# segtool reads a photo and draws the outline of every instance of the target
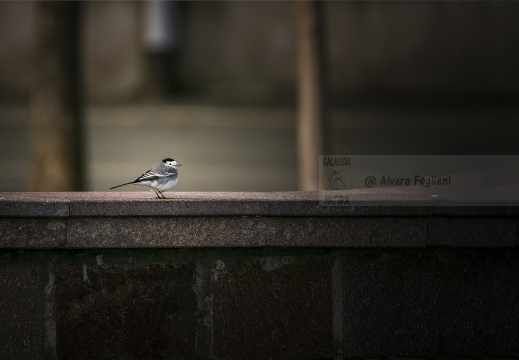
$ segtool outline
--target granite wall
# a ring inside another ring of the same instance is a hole
[[[146,193],[106,193],[56,194],[2,193],[0,197],[0,359],[351,359],[398,358],[510,359],[519,357],[519,253],[517,245],[518,206],[434,207],[424,199],[394,200],[380,196],[367,202],[353,199],[350,207],[322,209],[316,202],[316,193],[182,193],[176,199],[154,200]]]

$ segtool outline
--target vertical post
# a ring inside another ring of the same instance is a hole
[[[71,1],[37,1],[36,6],[36,58],[34,84],[31,99],[31,132],[32,142],[31,191],[63,191],[82,190],[84,186],[83,171],[82,141],[80,59],[79,19],[81,2]]]
[[[326,82],[325,67],[324,2],[317,0],[303,0],[295,2],[297,15],[298,61],[298,129],[299,185],[301,190],[318,190],[318,165],[319,155],[326,154],[327,136],[327,117],[325,93]]]
[[[172,91],[173,69],[176,58],[176,49],[178,35],[177,22],[177,10],[178,5],[176,1],[156,0],[149,0],[145,2],[146,8],[145,39],[147,67],[147,77],[145,87],[146,95],[152,100],[159,100],[166,97]]]

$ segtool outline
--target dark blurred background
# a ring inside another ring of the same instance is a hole
[[[89,1],[81,3],[77,16],[80,82],[82,155],[84,164],[82,189],[104,191],[111,186],[132,180],[164,157],[173,157],[183,165],[177,191],[281,191],[298,189],[298,84],[297,12],[295,3],[286,1],[205,1],[157,3],[132,1]],[[325,96],[329,124],[325,150],[331,154],[517,154],[519,75],[519,1],[332,1],[323,3]],[[40,130],[35,131],[32,119],[40,109],[35,105],[35,86],[41,88],[45,78],[35,85],[35,73],[42,61],[41,27],[51,23],[38,9],[38,3],[29,1],[1,1],[0,9],[0,191],[25,191],[39,189],[33,185],[38,174],[51,166],[31,155]]]

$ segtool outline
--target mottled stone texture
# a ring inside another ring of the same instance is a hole
[[[56,347],[58,359],[279,359],[331,359],[332,355],[343,352],[345,359],[432,358],[474,359],[479,358],[510,359],[519,357],[519,251],[515,249],[494,249],[437,247],[414,249],[314,249],[277,248],[257,249],[202,249],[118,250],[0,251],[0,359],[50,359]]]
[[[370,252],[346,253],[344,260],[344,340],[346,357],[355,358],[406,357],[418,358],[433,357],[479,358],[483,357],[508,358],[516,357],[519,353],[519,290],[519,255],[512,253],[457,251],[439,249],[434,252]]]
[[[481,252],[455,251],[441,254],[442,262],[440,285],[442,290],[440,301],[439,329],[440,339],[440,355],[444,357],[475,358],[489,357],[500,358],[518,358],[519,354],[519,254],[515,253],[481,251]]]
[[[43,359],[43,304],[42,287],[38,278],[38,269],[22,258],[14,257],[10,254],[0,253],[0,359],[4,360],[35,359]]]
[[[143,201],[75,201],[71,202],[71,216],[172,216],[179,215],[183,216],[218,215],[268,215],[269,205],[268,201],[238,200],[201,200],[193,199],[189,202],[184,199],[175,199],[175,194],[167,193],[168,199],[164,200],[157,200],[151,197],[151,200]]]
[[[71,193],[52,193],[56,196],[49,195],[50,193],[27,192],[23,193],[10,192],[8,193],[0,193],[0,216],[21,217],[64,217],[69,215],[69,206],[66,195]]]
[[[280,217],[267,219],[265,226],[273,235],[267,239],[267,245],[276,246],[287,246],[301,247],[305,246],[322,247],[375,247],[379,246],[388,247],[423,247],[426,243],[426,233],[427,225],[426,218],[418,217],[374,217]]]
[[[519,358],[519,250],[517,246],[519,202],[507,202],[505,192],[495,205],[470,206],[470,202],[442,200],[443,207],[431,207],[422,195],[407,197],[399,191],[389,194],[352,193],[347,206],[321,208],[318,203],[318,193],[175,193],[175,199],[157,200],[144,193],[0,193],[0,359],[220,359],[331,359],[333,354],[346,359],[431,358]]]
[[[437,301],[439,286],[437,275],[438,265],[433,255],[416,253],[360,253],[346,253],[343,261],[344,271],[343,279],[344,295],[344,334],[345,356],[353,358],[402,357],[438,357],[438,336],[436,323]]]
[[[427,244],[433,246],[444,245],[460,247],[514,247],[516,244],[516,219],[513,217],[445,217],[434,216],[428,219],[428,237]]]
[[[255,246],[264,245],[267,238],[273,234],[273,230],[262,218],[250,217],[116,217],[110,218],[97,217],[93,218],[71,218],[68,223],[68,232],[69,246],[73,248],[91,248],[95,247],[110,248],[174,247],[203,247]]]
[[[159,200],[149,193],[104,192],[56,193],[0,193],[0,248],[80,249],[91,248],[243,247],[415,247],[438,246],[473,247],[517,247],[518,229],[519,201],[509,199],[509,193],[504,190],[486,195],[477,202],[470,198],[442,196],[440,200],[432,200],[427,189],[407,188],[351,190],[346,192],[347,202],[342,206],[324,206],[319,203],[320,192],[244,193],[172,193],[168,200]]]
[[[66,219],[60,218],[0,218],[0,248],[52,248],[65,246],[67,237],[67,232]]]
[[[427,219],[422,217],[95,217],[91,218],[69,218],[68,223],[68,248],[93,248],[178,247],[226,247],[237,246],[241,247],[254,246],[335,247],[349,246],[354,247],[396,246],[401,247],[422,247],[426,245]]]
[[[196,295],[194,289],[194,278],[195,266],[191,264],[145,264],[137,265],[127,264],[111,265],[101,261],[94,265],[77,263],[58,267],[56,275],[57,339],[57,351],[59,359],[192,359],[195,355],[196,316]]]
[[[218,359],[316,359],[331,358],[332,350],[332,318],[330,263],[326,260],[276,257],[258,260],[250,259],[233,260],[229,259],[222,259],[216,262],[213,272],[212,292],[213,300],[213,355]]]

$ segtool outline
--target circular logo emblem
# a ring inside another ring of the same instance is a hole
[[[331,169],[324,172],[324,178],[322,179],[322,183],[325,190],[346,190],[352,188],[352,180],[350,174],[344,170],[338,169]]]

